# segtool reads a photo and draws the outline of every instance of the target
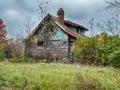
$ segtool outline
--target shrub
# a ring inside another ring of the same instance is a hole
[[[120,37],[116,36],[109,36],[106,34],[102,34],[104,35],[97,36],[90,38],[78,38],[73,49],[73,53],[74,57],[80,60],[81,64],[100,65],[108,66],[109,65],[116,67],[120,67]]]
[[[4,46],[0,45],[0,60],[3,60],[5,57],[4,50],[5,50]]]
[[[120,48],[118,52],[118,50],[113,52],[114,53],[109,54],[111,55],[109,56],[111,65],[115,67],[119,67],[120,69]]]
[[[100,45],[99,46],[98,50],[97,57],[98,60],[97,60],[99,64],[107,65],[111,65],[115,67],[120,67],[120,38],[116,36],[112,36],[111,38],[111,36],[107,36],[107,39],[104,39],[104,43]]]
[[[97,63],[95,61],[96,57],[96,53],[97,49],[96,51],[97,47],[97,41],[96,40],[98,39],[94,38],[78,38],[76,43],[75,44],[74,48],[73,49],[73,54],[75,58],[80,59],[80,62],[83,64],[92,64]]]
[[[32,58],[28,57],[26,57],[24,61],[28,63],[33,63],[34,62]]]

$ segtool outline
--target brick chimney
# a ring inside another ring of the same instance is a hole
[[[64,24],[64,12],[63,8],[59,8],[58,12],[57,13],[59,22],[62,24]]]

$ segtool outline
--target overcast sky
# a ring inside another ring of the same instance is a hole
[[[48,0],[49,3],[48,8],[48,13],[49,13],[56,16],[57,11],[59,8],[63,8],[65,12],[65,19],[75,22],[79,24],[87,27],[88,29],[89,27],[88,23],[91,18],[94,18],[95,22],[103,22],[105,19],[110,17],[111,16],[109,12],[104,11],[100,12],[105,8],[105,0]],[[8,36],[10,37],[16,33],[20,33],[21,34],[25,33],[25,30],[26,16],[31,15],[31,21],[35,21],[35,23],[32,28],[32,31],[40,21],[38,15],[38,14],[36,10],[37,9],[40,2],[42,2],[42,0],[0,0],[0,18],[2,18],[6,26],[7,32],[8,32]]]

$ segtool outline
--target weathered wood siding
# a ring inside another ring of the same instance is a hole
[[[49,46],[49,57],[52,58],[56,58],[60,59],[68,57],[68,40],[64,41],[66,40],[59,40],[57,41],[53,41],[49,42],[51,43]]]
[[[25,41],[25,56],[30,57],[32,57],[32,51],[31,53],[32,48],[31,50],[32,46],[32,44],[29,39],[26,43]]]
[[[64,41],[66,40],[51,40],[53,41],[49,41],[48,47],[46,49],[47,49],[47,53],[46,53],[45,48],[44,46],[37,46],[36,44],[32,44],[32,46],[30,43],[26,43],[27,45],[25,46],[29,45],[28,48],[27,46],[25,52],[26,50],[25,54],[26,52],[26,56],[28,56],[38,58],[44,58],[46,55],[47,54],[48,57],[52,59],[60,59],[68,57],[68,40]]]

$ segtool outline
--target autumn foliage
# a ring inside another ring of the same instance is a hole
[[[99,65],[109,66],[120,67],[120,37],[116,36],[109,36],[106,34],[102,34],[91,38],[78,38],[73,49],[73,54],[76,59],[79,59],[81,64]]]

